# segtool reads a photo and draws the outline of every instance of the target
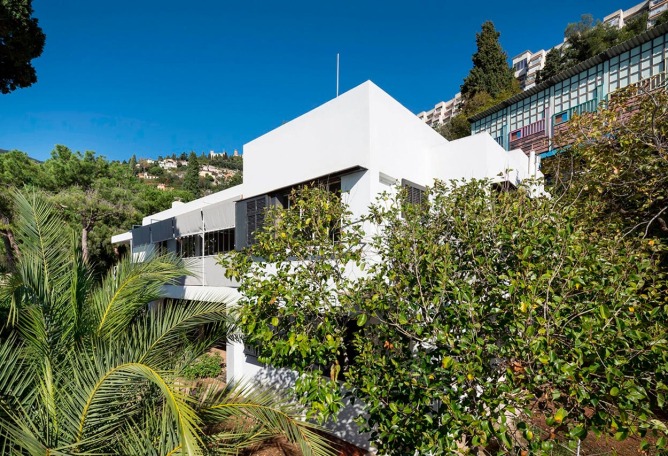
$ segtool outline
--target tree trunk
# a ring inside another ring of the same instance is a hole
[[[8,270],[12,271],[14,270],[18,247],[16,245],[13,235],[10,230],[2,231],[2,236],[5,250],[6,254],[6,261]]]
[[[82,256],[83,262],[87,264],[88,262],[89,256],[88,241],[88,237],[89,231],[87,227],[83,227],[82,230],[81,238]]]

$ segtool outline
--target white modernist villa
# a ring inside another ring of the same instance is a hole
[[[235,284],[226,279],[215,259],[218,253],[245,247],[253,240],[253,232],[263,221],[263,209],[269,205],[282,204],[291,189],[303,183],[320,182],[341,193],[354,215],[362,215],[379,194],[394,187],[397,183],[418,188],[432,184],[435,179],[490,178],[515,184],[526,178],[540,176],[534,153],[517,150],[505,151],[487,132],[449,142],[373,83],[369,81],[244,145],[244,184],[186,203],[177,203],[170,209],[144,217],[142,226],[112,238],[112,243],[129,243],[134,260],[140,262],[149,249],[160,247],[183,255],[197,276],[185,278],[182,285],[165,289],[165,297],[188,299],[221,299],[236,295]],[[273,368],[260,365],[251,351],[245,349],[242,343],[230,342],[227,346],[227,379],[266,379]],[[365,438],[356,434],[345,418],[334,432],[346,440],[366,446]]]

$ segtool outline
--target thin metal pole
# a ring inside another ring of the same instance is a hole
[[[336,77],[336,97],[340,96],[339,95],[339,81],[340,61],[340,57],[338,52],[337,54],[337,58]]]

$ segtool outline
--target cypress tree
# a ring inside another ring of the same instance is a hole
[[[508,63],[508,58],[499,42],[500,33],[496,31],[494,25],[490,20],[482,24],[482,31],[476,35],[477,51],[472,55],[473,67],[461,87],[462,96],[468,100],[478,93],[485,92],[494,98],[505,93],[511,95],[519,89],[513,73]]]
[[[197,156],[195,152],[191,152],[188,158],[188,163],[186,171],[184,178],[183,189],[192,193],[195,198],[200,197],[199,178],[199,162]]]

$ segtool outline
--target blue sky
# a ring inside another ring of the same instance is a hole
[[[92,150],[111,159],[125,160],[131,156],[152,157],[193,150],[198,152],[242,149],[243,144],[335,97],[336,52],[341,54],[341,92],[370,79],[415,113],[432,108],[435,103],[453,97],[471,67],[471,55],[475,50],[475,34],[484,20],[492,20],[501,34],[501,43],[510,57],[528,49],[548,48],[561,41],[566,24],[589,12],[599,19],[616,9],[632,7],[636,2],[603,0],[546,2],[510,1],[343,0],[272,1],[193,0],[189,2],[170,0],[32,0],[36,15],[48,39],[42,56],[34,61],[39,83],[0,97],[0,149],[20,149],[39,159],[47,159],[55,144],[63,144],[75,150]]]

